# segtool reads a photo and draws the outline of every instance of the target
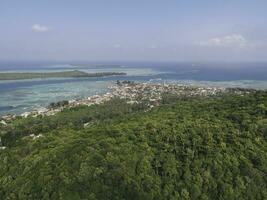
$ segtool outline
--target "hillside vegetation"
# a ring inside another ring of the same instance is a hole
[[[174,96],[165,95],[161,105],[149,111],[145,104],[128,105],[124,100],[115,99],[100,105],[95,105],[90,107],[84,106],[68,109],[54,116],[21,119],[17,119],[7,127],[1,126],[2,145],[7,148],[0,151],[0,199],[72,199],[76,200],[83,199],[158,199],[212,199],[266,199],[267,195],[267,92],[262,91],[242,96],[234,95],[227,95],[220,97],[209,97],[181,98]]]

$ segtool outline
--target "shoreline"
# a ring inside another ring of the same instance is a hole
[[[212,87],[208,86],[190,86],[182,84],[148,83],[139,83],[128,81],[116,81],[118,82],[109,86],[110,92],[100,95],[94,95],[79,99],[65,100],[53,103],[46,107],[43,107],[19,114],[6,114],[0,117],[0,123],[4,125],[8,124],[11,121],[19,117],[25,118],[30,117],[47,116],[51,116],[56,114],[62,111],[67,108],[71,108],[83,105],[87,106],[96,105],[100,104],[115,98],[125,99],[129,104],[138,103],[145,101],[147,102],[149,107],[152,108],[159,105],[159,104],[162,99],[162,95],[166,93],[173,94],[179,96],[185,97],[204,96],[213,96],[230,93],[237,94],[249,93],[256,90],[252,89],[240,88]]]

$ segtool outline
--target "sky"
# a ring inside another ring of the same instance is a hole
[[[126,61],[263,61],[267,61],[267,0],[261,0],[104,0],[0,0],[0,60],[68,60],[109,61],[113,60]]]

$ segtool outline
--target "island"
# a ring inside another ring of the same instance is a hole
[[[126,73],[120,72],[105,72],[93,73],[89,73],[77,70],[72,70],[74,71],[70,71],[50,72],[40,72],[36,73],[30,72],[16,72],[0,73],[0,80],[12,80],[31,79],[35,79],[42,78],[40,79],[47,78],[68,78],[68,77],[72,78],[91,77],[101,77],[110,76],[127,75]]]
[[[198,200],[230,199],[259,200],[266,199],[267,189],[267,117],[267,91],[236,88],[218,88],[172,84],[135,83],[128,81],[117,81],[108,93],[101,95],[95,95],[82,100],[53,103],[48,110],[17,117],[11,120],[4,118],[0,119],[0,199],[25,199],[29,200],[42,199],[86,199],[103,200],[114,199],[118,200],[125,199],[136,200],[141,199],[158,200],[169,199]]]

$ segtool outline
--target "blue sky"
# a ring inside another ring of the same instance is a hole
[[[104,0],[0,0],[0,60],[102,60],[165,61],[267,61],[267,0],[261,0]]]

